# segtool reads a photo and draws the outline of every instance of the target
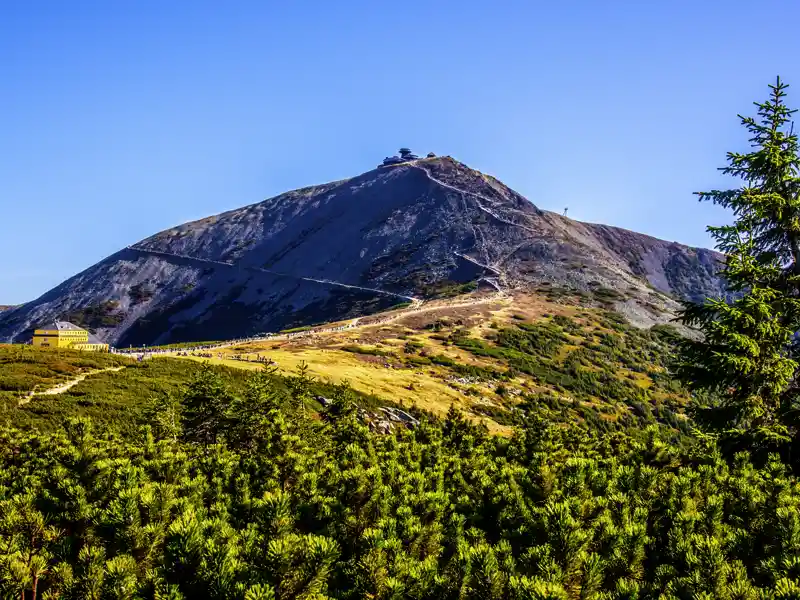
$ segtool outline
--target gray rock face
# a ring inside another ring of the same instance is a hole
[[[609,288],[622,293],[629,300],[657,297],[660,309],[675,307],[674,299],[698,299],[724,293],[724,286],[716,274],[721,256],[709,250],[691,248],[613,227],[582,223],[542,210],[495,179],[471,169],[447,156],[378,168],[351,179],[291,191],[259,203],[166,230],[114,254],[28,304],[0,313],[0,339],[23,340],[37,323],[63,317],[94,330],[99,337],[118,346],[230,338],[373,312],[425,294],[436,285],[477,281],[505,288],[547,284],[586,290]]]

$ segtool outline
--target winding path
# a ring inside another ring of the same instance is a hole
[[[84,372],[72,379],[47,389],[40,391],[33,390],[19,400],[18,405],[21,406],[28,403],[34,396],[43,395],[55,395],[63,393],[76,385],[88,377],[106,372],[119,371],[125,368],[125,366],[119,366],[117,367],[111,367]]]
[[[452,253],[456,256],[474,264],[482,268],[490,271],[494,274],[498,276],[502,276],[502,272],[497,268],[493,266],[480,263],[480,262],[468,256],[455,251]]]
[[[494,200],[482,194],[465,190],[446,183],[436,178],[426,169],[412,163],[410,166],[425,173],[429,180],[443,187],[465,196],[471,196],[476,200],[475,204],[481,210],[496,219],[496,220],[505,224],[521,228],[538,235],[538,232],[525,225],[508,220],[498,215],[497,213],[481,204],[477,199],[492,203]]]
[[[508,220],[482,204],[480,200],[490,203],[495,202],[491,198],[479,193],[465,190],[446,183],[435,177],[426,169],[414,164],[408,165],[423,172],[430,181],[440,186],[460,194],[463,200],[468,196],[472,197],[478,209],[504,224],[520,228],[530,233],[540,235],[537,231],[523,224]],[[506,278],[501,266],[507,259],[523,246],[531,242],[525,241],[500,261],[494,261],[493,265],[483,264],[472,258],[457,252],[453,253],[461,258],[467,260],[492,272],[500,279],[499,283],[485,277],[481,278],[499,291],[502,291],[500,283],[504,283]],[[485,248],[480,248],[481,252],[484,256],[487,263],[490,261]],[[477,244],[478,236],[477,231],[473,228]]]
[[[294,333],[259,336],[224,341],[217,344],[199,347],[181,347],[169,349],[159,349],[153,350],[141,349],[129,350],[121,349],[116,352],[122,355],[138,355],[147,360],[156,356],[171,357],[179,357],[183,354],[197,352],[209,352],[241,344],[279,341],[353,329],[359,327],[370,327],[383,325],[409,316],[426,312],[451,308],[457,308],[480,304],[495,302],[509,297],[508,293],[489,281],[498,291],[490,297],[475,298],[465,301],[440,304],[432,306],[425,304],[413,305],[395,312],[391,315],[361,324],[361,319],[369,319],[370,316],[357,317],[341,325],[325,327],[318,327]]]
[[[129,246],[125,249],[137,252],[156,256],[177,258],[193,262],[218,266],[223,266],[231,268],[242,268],[274,275],[282,277],[286,277],[311,282],[340,287],[365,291],[381,295],[391,296],[402,300],[420,304],[422,301],[412,296],[390,292],[383,290],[348,284],[326,279],[320,279],[278,272],[266,268],[250,266],[242,266],[235,263],[198,258],[186,255],[155,250],[146,249],[133,246]]]

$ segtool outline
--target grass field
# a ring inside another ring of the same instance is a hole
[[[58,427],[69,416],[91,416],[99,425],[119,429],[129,433],[140,427],[142,413],[156,395],[180,391],[196,369],[196,365],[181,361],[167,359],[140,363],[120,356],[74,351],[55,351],[22,346],[0,348],[0,379],[2,406],[0,418],[13,422],[19,426],[34,426],[44,429]],[[112,366],[123,366],[123,370],[93,374],[65,392],[57,395],[37,395],[21,406],[17,405],[21,396],[34,389],[43,390],[69,380],[80,374]],[[234,388],[241,388],[246,374],[235,369],[220,369]]]
[[[80,374],[88,371],[124,365],[133,363],[130,359],[118,355],[61,349],[51,349],[37,348],[27,345],[0,345],[0,406],[15,404],[21,396],[30,391],[46,388],[71,379]]]
[[[0,346],[0,384],[8,388],[1,391],[0,420],[10,422],[19,427],[33,427],[44,430],[58,429],[69,416],[90,416],[99,427],[132,435],[146,422],[147,415],[156,397],[167,394],[180,395],[199,367],[197,362],[170,358],[155,358],[141,363],[117,356],[84,352],[44,350],[27,346]],[[36,395],[23,405],[19,405],[20,396],[35,389],[42,390],[72,379],[77,375],[111,366],[122,366],[122,370],[93,374],[66,391],[56,395]],[[232,367],[217,361],[209,361],[235,395],[242,393],[249,370]],[[395,404],[379,398],[356,392],[356,400],[363,408]],[[317,380],[312,386],[313,395],[331,396],[333,390],[331,384]],[[276,377],[276,385],[285,390],[286,386],[282,377]],[[311,410],[319,409],[320,405],[314,401],[308,403]],[[264,368],[252,363],[251,369]]]
[[[356,390],[370,396],[381,398],[404,407],[412,406],[441,415],[445,414],[452,404],[468,410],[470,405],[466,396],[455,387],[447,384],[445,380],[449,373],[447,369],[442,367],[406,368],[385,367],[383,363],[367,362],[349,352],[326,349],[307,348],[269,352],[270,359],[274,360],[281,373],[293,373],[303,362],[309,366],[309,372],[319,380],[335,384],[347,382]],[[246,370],[261,368],[255,363],[223,358],[207,359],[212,364]],[[478,416],[494,432],[507,432],[511,429],[482,416]],[[198,358],[193,360],[200,361],[207,360]],[[486,394],[491,393],[487,387]]]
[[[685,393],[666,377],[665,365],[671,350],[657,330],[639,330],[625,324],[619,316],[604,310],[564,305],[535,294],[518,294],[512,299],[452,308],[444,304],[440,309],[411,314],[389,323],[315,335],[304,339],[260,342],[239,345],[215,351],[213,363],[240,369],[256,368],[258,364],[233,358],[255,359],[257,355],[268,358],[284,373],[291,372],[304,362],[311,373],[319,379],[336,383],[347,381],[358,391],[444,415],[452,404],[484,423],[494,432],[509,432],[515,407],[536,405],[555,420],[590,420],[604,427],[644,420],[680,426]]]

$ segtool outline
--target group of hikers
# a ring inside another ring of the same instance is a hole
[[[240,344],[259,341],[263,341],[275,336],[277,334],[267,334],[263,336],[245,338],[210,344],[196,345],[190,347],[176,348],[170,348],[166,347],[117,349],[113,352],[120,354],[130,354],[148,357],[156,356],[160,355],[193,356],[208,358],[213,358],[213,353],[209,351]],[[221,359],[221,354],[217,354]]]
[[[263,364],[268,365],[276,364],[274,361],[266,356],[262,356],[261,354],[257,354],[254,356],[251,354],[236,354],[225,357],[234,360],[246,362],[254,362]]]

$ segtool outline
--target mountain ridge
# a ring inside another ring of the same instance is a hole
[[[609,289],[620,295],[615,305],[641,325],[658,321],[677,307],[677,299],[697,300],[725,292],[717,273],[722,256],[711,250],[690,247],[611,226],[579,222],[540,208],[495,178],[472,169],[450,157],[434,157],[380,167],[351,178],[292,190],[262,201],[166,229],[121,250],[60,284],[34,301],[0,314],[0,338],[22,340],[38,322],[52,318],[71,318],[96,332],[103,340],[122,345],[231,337],[365,314],[469,284],[504,289],[550,285],[582,290]]]

